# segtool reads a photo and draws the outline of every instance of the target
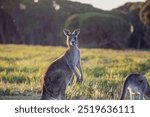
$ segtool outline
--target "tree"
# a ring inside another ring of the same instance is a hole
[[[14,43],[19,36],[17,29],[14,23],[14,21],[12,17],[8,12],[3,9],[2,5],[2,1],[0,1],[1,5],[0,10],[0,43]]]
[[[143,6],[142,7],[140,13],[140,18],[143,23],[145,28],[144,33],[144,41],[146,42],[146,46],[150,47],[150,1],[148,0],[147,0]]]
[[[121,15],[115,12],[109,12],[103,11],[98,13],[96,12],[90,12],[82,14],[77,14],[70,17],[66,22],[66,27],[72,30],[75,28],[80,27],[82,32],[80,36],[81,39],[79,39],[80,45],[80,46],[85,47],[98,47],[107,48],[122,49],[127,48],[129,45],[129,38],[131,34],[130,29],[130,24],[125,17],[125,15],[121,14]]]
[[[142,7],[140,11],[140,17],[141,21],[146,25],[149,25],[150,27],[150,1],[148,0],[147,0],[143,6]]]

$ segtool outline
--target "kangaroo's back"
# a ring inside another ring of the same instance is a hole
[[[128,89],[130,94],[130,95],[138,93],[139,94],[143,94],[143,91],[144,93],[147,87],[147,81],[145,77],[143,75],[135,73],[136,74],[131,74],[127,76],[125,80],[123,85],[122,94],[120,99],[123,100],[125,98],[127,91]]]

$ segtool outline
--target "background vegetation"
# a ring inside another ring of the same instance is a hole
[[[80,41],[81,47],[85,47],[92,48],[90,47],[111,48],[118,49],[133,48],[137,49],[144,48],[150,48],[150,34],[149,30],[150,28],[149,24],[150,20],[150,1],[148,0],[144,3],[140,2],[136,3],[128,3],[118,8],[114,9],[110,11],[104,11],[100,9],[94,8],[93,6],[76,2],[72,2],[67,0],[38,0],[38,2],[34,2],[34,0],[0,0],[0,43],[26,44],[43,45],[64,45],[64,37],[62,34],[62,29],[67,28],[72,29],[77,27],[81,28],[82,35]]]
[[[150,51],[137,51],[129,50],[123,51],[117,50],[91,49],[86,49],[82,48],[81,53],[82,65],[84,77],[84,81],[80,86],[75,83],[67,89],[67,99],[119,99],[120,94],[125,76],[130,73],[137,72],[146,75],[150,82]],[[61,55],[67,49],[63,47],[57,47],[27,46],[23,45],[19,46],[13,45],[0,45],[0,99],[40,99],[42,86],[41,83],[43,75],[45,71],[52,61]]]

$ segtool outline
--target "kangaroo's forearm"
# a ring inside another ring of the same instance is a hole
[[[75,74],[77,78],[79,78],[79,74],[77,73],[76,68],[73,73]]]
[[[80,73],[81,77],[82,80],[83,76],[81,65],[79,60],[79,62],[77,66],[78,69]]]
[[[81,68],[81,66],[79,70],[82,78],[83,74],[83,73]]]
[[[83,76],[82,69],[77,68],[79,69],[78,70],[80,73],[81,79]]]
[[[73,65],[70,64],[69,66],[70,70],[76,75],[77,79],[79,76],[76,70],[73,66]]]

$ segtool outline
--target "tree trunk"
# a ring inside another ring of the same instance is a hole
[[[19,36],[17,29],[13,21],[13,19],[11,15],[6,12],[2,9],[0,7],[0,43],[14,43],[15,42],[16,44],[16,41],[15,41]]]

